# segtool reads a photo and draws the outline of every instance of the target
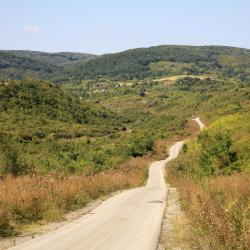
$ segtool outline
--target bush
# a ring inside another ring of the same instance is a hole
[[[46,137],[47,135],[47,133],[43,131],[36,131],[33,135],[40,139],[42,139]]]
[[[202,151],[200,158],[200,164],[204,171],[205,175],[210,175],[229,174],[233,172],[231,171],[238,170],[237,166],[233,164],[237,159],[236,152],[233,151],[232,146],[232,141],[230,136],[228,132],[224,131],[214,132],[216,133],[210,133],[207,131],[201,134],[198,138],[199,138],[198,142],[201,143]]]
[[[54,139],[71,139],[75,137],[76,136],[72,133],[67,131],[58,131],[54,134],[53,138],[54,136]]]
[[[144,155],[146,153],[153,150],[154,145],[153,140],[150,135],[137,135],[130,139],[128,143],[128,155],[129,155],[133,157],[140,157]]]
[[[98,152],[95,152],[92,158],[92,162],[93,161],[95,165],[94,169],[96,172],[100,172],[105,164],[107,155],[105,153],[101,151],[96,151]]]
[[[28,173],[28,167],[25,165],[24,164],[21,159],[21,153],[22,151],[20,147],[17,143],[13,141],[10,141],[4,145],[4,149],[2,149],[3,154],[2,159],[3,163],[1,164],[3,165],[2,169],[2,173],[5,174],[11,174],[15,176]]]
[[[139,92],[139,96],[143,97],[147,94],[146,93],[144,88],[140,88]]]
[[[19,136],[19,142],[25,142],[32,141],[33,137],[32,139],[32,135],[27,134],[23,134]]]

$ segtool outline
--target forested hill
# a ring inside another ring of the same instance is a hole
[[[70,68],[71,65],[78,63],[82,64],[88,60],[97,57],[94,55],[83,53],[64,52],[54,53],[48,53],[36,51],[14,50],[4,50],[0,52],[0,78],[4,78],[6,76],[10,79],[25,79],[29,78],[46,79],[52,79],[55,75],[59,75],[63,73],[65,69],[65,67]]]
[[[250,50],[246,49],[222,46],[188,46],[164,45],[154,47],[133,49],[118,53],[108,54],[97,56],[86,54],[65,52],[57,53],[49,53],[29,51],[0,51],[0,77],[2,78],[7,74],[8,78],[15,79],[33,78],[48,79],[55,83],[62,83],[75,81],[79,81],[83,79],[112,78],[117,80],[140,79],[147,77],[156,77],[176,75],[188,75],[213,74],[232,77],[238,77],[242,79],[250,79]]]
[[[64,65],[79,62],[83,63],[90,59],[96,58],[98,56],[94,55],[85,53],[68,52],[64,52],[50,53],[37,51],[21,50],[6,50],[2,52],[6,52],[16,56],[20,56],[32,59],[34,59],[47,64],[60,65]]]
[[[141,48],[128,50],[120,53],[110,54],[104,55],[81,65],[77,65],[74,70],[78,78],[109,77],[114,77],[122,79],[131,79],[138,78],[142,79],[149,76],[153,77],[157,76],[183,74],[198,74],[214,72],[215,71],[223,74],[230,75],[244,76],[249,75],[250,69],[250,50],[238,48],[221,46],[176,46],[166,45],[147,48]]]
[[[49,65],[43,62],[41,62],[35,59],[33,59],[24,55],[20,56],[13,53],[12,52],[0,51],[0,78],[1,80],[6,77],[9,79],[16,79],[33,78],[45,78],[52,77],[52,75],[56,73],[57,69],[57,67],[53,65]]]

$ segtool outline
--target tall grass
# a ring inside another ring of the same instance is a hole
[[[177,177],[171,174],[171,168],[168,172],[168,177],[170,181],[178,187],[180,192],[184,209],[190,221],[191,227],[193,230],[190,237],[195,247],[199,249],[250,249],[250,176],[243,174],[237,174],[230,176],[223,176],[211,177],[203,179],[202,182],[196,182],[192,179],[187,177]]]
[[[99,197],[102,195],[106,195],[114,191],[121,189],[138,186],[142,184],[146,178],[148,170],[147,166],[149,159],[145,157],[143,158],[135,158],[123,164],[120,169],[114,172],[106,172],[94,175],[90,174],[86,175],[76,175],[64,177],[52,176],[22,176],[16,177],[8,176],[0,181],[0,236],[4,236],[17,234],[21,229],[22,225],[40,221],[53,221],[61,218],[65,212],[79,208],[83,206],[90,201]]]

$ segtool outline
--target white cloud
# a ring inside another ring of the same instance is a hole
[[[22,28],[22,31],[24,32],[33,33],[41,31],[39,30],[41,29],[37,26],[28,25],[24,25]]]

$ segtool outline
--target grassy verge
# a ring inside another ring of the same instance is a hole
[[[51,176],[24,176],[14,177],[8,176],[0,181],[0,236],[8,236],[17,234],[22,230],[22,226],[29,223],[54,221],[62,218],[65,213],[71,210],[74,210],[83,206],[92,200],[117,190],[139,186],[144,182],[147,176],[149,159],[148,157],[143,157],[139,158],[135,158],[126,162],[116,171],[105,172],[94,175],[74,175],[65,177]]]
[[[185,145],[178,159],[169,164],[167,172],[168,180],[172,185],[177,187],[180,193],[182,205],[190,224],[191,231],[190,238],[193,248],[202,249],[250,249],[250,180],[249,171],[250,167],[249,162],[250,157],[249,152],[249,114],[238,114],[223,117],[213,122],[209,128],[200,134],[197,138],[190,141]]]
[[[177,186],[181,195],[182,204],[189,221],[192,231],[189,237],[193,247],[200,249],[249,249],[250,245],[250,239],[249,235],[250,225],[250,221],[249,217],[250,211],[249,205],[250,187],[250,177],[243,174],[237,174],[239,175],[225,176],[220,176],[206,179],[198,183],[189,178],[180,178],[176,179],[172,176],[168,179],[171,179],[173,185]]]

